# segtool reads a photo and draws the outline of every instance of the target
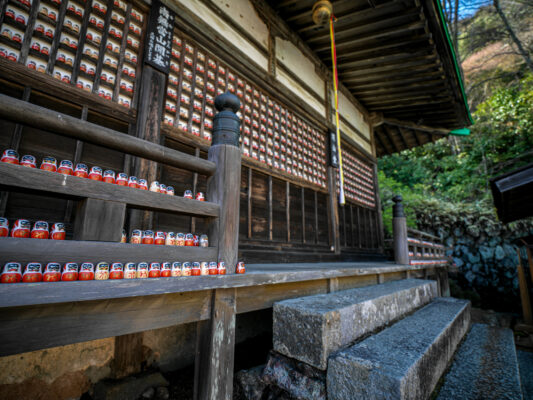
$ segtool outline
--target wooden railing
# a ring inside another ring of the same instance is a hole
[[[403,209],[402,200],[401,196],[396,196],[392,199],[395,203],[393,207],[393,238],[394,258],[396,263],[406,265],[447,265],[451,262],[450,257],[446,256],[446,250],[449,250],[442,243],[439,237],[407,227],[406,218]]]
[[[168,165],[207,175],[207,201],[203,202],[136,189],[4,163],[0,163],[0,186],[2,190],[52,194],[52,196],[79,201],[74,224],[73,240],[64,241],[12,238],[0,238],[0,263],[11,261],[22,262],[98,262],[103,260],[112,262],[173,261],[224,261],[229,274],[234,274],[238,253],[239,211],[241,160],[239,144],[239,119],[236,114],[240,106],[238,98],[229,93],[217,97],[215,104],[219,112],[214,119],[213,141],[205,160],[134,137],[0,94],[0,117],[25,125],[31,126]],[[213,289],[211,306],[198,324],[197,373],[195,379],[195,399],[226,398],[231,392],[233,373],[234,331],[236,310],[235,289]],[[167,212],[207,218],[209,229],[209,247],[154,246],[119,243],[124,225],[127,206],[143,210]],[[48,329],[45,320],[41,327],[32,331],[27,338],[30,348],[24,349],[9,344],[17,334],[17,329],[9,331],[14,334],[0,344],[0,356],[76,342],[80,338],[45,341],[41,333]],[[64,291],[66,301],[77,301],[76,293],[77,282],[70,284],[16,284],[21,286],[38,285],[42,296],[46,298]],[[100,281],[82,282],[101,299],[109,298],[109,286]],[[156,322],[135,329],[126,323],[123,328],[116,325],[113,332],[127,333],[159,327]],[[147,297],[165,290],[148,283],[140,292]],[[128,282],[123,282],[122,289],[128,288]],[[138,296],[140,291],[132,292],[130,296]],[[67,324],[65,332],[73,327]],[[9,306],[1,303],[0,308]]]

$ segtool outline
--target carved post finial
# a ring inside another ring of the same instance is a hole
[[[240,118],[235,114],[240,108],[240,102],[238,97],[228,92],[226,92],[216,97],[215,102],[215,108],[219,111],[215,116],[213,122],[212,146],[220,144],[225,144],[239,147],[240,125]]]
[[[393,217],[405,217],[405,215],[402,203],[403,199],[401,195],[398,195],[394,196],[392,200],[393,200],[395,204],[393,206]]]

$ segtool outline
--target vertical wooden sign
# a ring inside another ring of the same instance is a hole
[[[331,130],[329,133],[329,143],[330,153],[329,162],[330,166],[334,167],[335,168],[339,168],[339,149],[337,141],[337,135],[335,131]]]
[[[170,69],[170,65],[172,42],[173,27],[175,18],[175,14],[158,0],[153,0],[150,12],[147,35],[145,57],[145,63],[149,64],[163,73],[168,74]]]

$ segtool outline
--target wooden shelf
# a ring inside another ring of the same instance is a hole
[[[216,203],[198,201],[177,196],[173,196],[120,186],[62,174],[5,163],[0,163],[0,185],[16,188],[55,193],[77,198],[90,198],[120,202],[132,206],[150,210],[172,212],[201,217],[219,217],[219,207]]]
[[[214,246],[205,248],[199,247],[131,244],[112,242],[65,240],[61,241],[53,240],[14,238],[0,238],[0,265],[9,262],[19,262],[24,265],[29,262],[38,262],[42,263],[55,262],[63,263],[70,262],[76,262],[80,264],[84,262],[90,262],[95,264],[99,262],[136,262],[173,262],[216,261],[217,250]]]

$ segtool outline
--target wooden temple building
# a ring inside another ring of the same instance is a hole
[[[139,371],[148,363],[182,366],[197,360],[196,393],[197,398],[231,398],[236,321],[253,321],[252,314],[267,312],[277,300],[373,284],[414,276],[446,280],[445,264],[427,261],[444,258],[440,247],[420,244],[437,240],[418,232],[404,232],[397,264],[386,259],[377,176],[377,158],[434,141],[471,122],[459,71],[438,0],[332,0],[340,86],[338,100],[346,205],[338,202],[338,169],[330,164],[331,132],[335,132],[329,27],[313,23],[313,0],[166,0],[162,1],[90,0],[0,0],[0,149],[37,157],[37,170],[0,162],[0,216],[8,219],[10,226],[18,219],[65,224],[66,241],[0,238],[0,263],[101,262],[226,261],[227,276],[0,285],[0,393],[29,380],[47,351],[58,355],[100,349],[100,362],[83,358],[64,369],[73,372],[107,366],[99,377],[122,377]],[[44,156],[79,163],[174,187],[175,197],[38,170]],[[210,247],[151,246],[120,243],[123,228],[129,237],[134,229],[209,235]],[[181,197],[186,190],[207,195],[205,203]],[[238,115],[241,136],[229,137],[236,121],[230,115]],[[245,261],[247,274],[234,274],[236,261]],[[232,100],[214,101],[225,92],[239,99],[237,106]],[[169,340],[187,334],[192,341]],[[18,365],[15,379],[8,372]]]

